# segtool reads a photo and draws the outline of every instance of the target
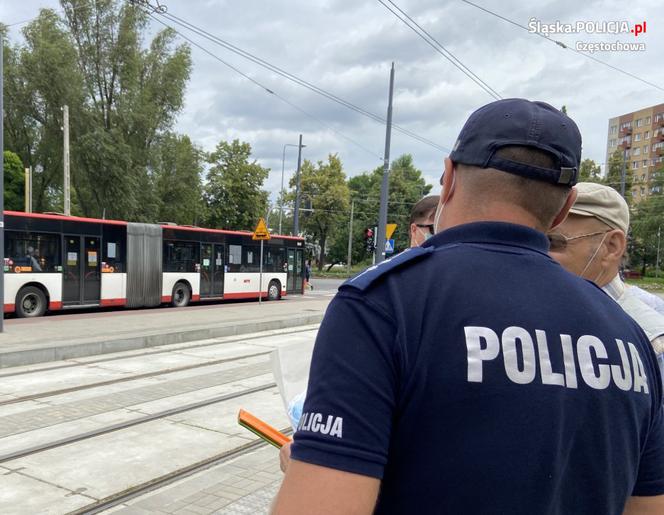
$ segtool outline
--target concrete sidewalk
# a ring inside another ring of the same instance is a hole
[[[120,311],[100,311],[88,313],[64,314],[33,319],[10,319],[5,321],[4,333],[0,334],[0,368],[32,364],[176,343],[258,332],[319,323],[332,297],[317,297],[305,298],[297,296],[274,302],[249,302],[190,306],[186,308],[164,308]]]

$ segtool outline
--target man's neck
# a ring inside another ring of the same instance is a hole
[[[458,202],[445,204],[440,225],[442,230],[467,223],[492,221],[509,223],[526,226],[544,233],[547,228],[543,228],[539,220],[527,211],[517,206],[510,204],[495,203],[489,206],[480,206],[472,210],[467,209],[471,203]],[[457,206],[465,206],[463,209],[458,209]]]

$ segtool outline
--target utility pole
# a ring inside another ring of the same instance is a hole
[[[298,156],[296,176],[296,193],[294,211],[294,227],[293,231],[295,236],[299,236],[299,219],[300,197],[301,173],[301,166],[302,140],[302,133],[299,136],[298,152]]]
[[[349,275],[351,271],[352,249],[353,224],[354,206],[355,199],[351,199],[351,206],[349,226],[348,248],[347,265],[347,269]]]
[[[4,76],[3,63],[4,59],[0,55],[0,155],[0,246],[0,257],[2,260],[2,266],[0,266],[0,306],[3,310],[0,313],[0,334],[4,329],[4,258],[5,254],[4,243],[4,142],[3,138],[4,128],[4,107],[3,103],[4,91],[3,92]],[[0,29],[0,44],[4,49],[4,30]]]
[[[24,172],[25,172],[24,188],[25,192],[25,209],[24,209],[26,213],[32,213],[32,166],[25,168]]]
[[[392,63],[390,74],[389,93],[387,115],[383,174],[380,197],[379,220],[376,236],[375,249],[375,263],[378,264],[385,259],[385,253],[386,233],[389,181],[390,151],[392,120],[393,88],[394,88],[394,63]]]
[[[64,144],[63,160],[64,160],[63,166],[64,170],[64,216],[71,216],[70,201],[70,163],[69,140],[69,112],[68,105],[63,105],[63,122]]]

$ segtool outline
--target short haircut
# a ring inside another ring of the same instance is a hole
[[[559,185],[540,180],[527,178],[522,176],[490,168],[484,169],[478,167],[459,164],[460,178],[477,201],[475,204],[480,210],[483,205],[496,201],[511,203],[520,207],[534,216],[538,221],[542,230],[548,230],[565,203],[570,191],[571,186]],[[550,169],[559,167],[558,159],[550,153],[533,147],[511,145],[502,147],[495,152],[499,158]]]
[[[431,195],[423,198],[414,204],[411,210],[410,217],[410,224],[416,223],[416,222],[428,219],[437,208],[440,197],[437,195]]]

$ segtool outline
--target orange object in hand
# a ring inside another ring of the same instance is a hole
[[[250,413],[240,408],[238,415],[238,423],[247,429],[276,447],[279,448],[292,440],[281,432]]]

